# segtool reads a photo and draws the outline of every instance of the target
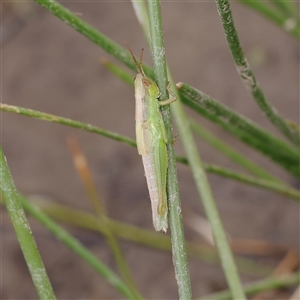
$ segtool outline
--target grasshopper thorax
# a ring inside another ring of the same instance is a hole
[[[142,85],[144,90],[147,95],[153,98],[158,98],[160,94],[159,88],[153,80],[147,77],[146,76],[146,75],[140,72],[139,71],[135,78],[135,83],[138,87],[139,86],[141,82]]]

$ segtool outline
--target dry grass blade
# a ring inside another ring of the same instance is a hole
[[[134,281],[129,268],[127,264],[124,256],[118,242],[110,226],[109,218],[107,216],[104,203],[98,193],[91,174],[90,168],[87,161],[86,157],[81,149],[77,140],[74,136],[69,136],[67,140],[68,145],[72,156],[74,165],[81,180],[88,196],[94,209],[95,213],[97,217],[97,221],[98,227],[105,228],[104,234],[107,242],[112,252],[113,253],[123,279],[130,289],[135,300],[136,299],[141,299],[141,297],[136,289]]]

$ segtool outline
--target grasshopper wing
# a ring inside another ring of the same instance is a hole
[[[147,121],[142,121],[144,122],[138,121],[140,122],[136,122],[136,137],[138,152],[141,155],[146,155],[149,153],[151,146],[153,138],[152,134],[148,127]]]

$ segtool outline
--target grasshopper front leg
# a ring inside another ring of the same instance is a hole
[[[167,90],[169,94],[170,98],[166,100],[158,101],[160,106],[167,105],[177,100],[177,97],[176,96],[170,88],[171,87],[171,83],[169,82],[168,81]]]
[[[177,98],[176,96],[170,88],[171,87],[171,83],[169,82],[168,81],[167,90],[169,93],[170,98],[166,100],[160,101],[158,101],[158,102],[160,106],[167,105],[177,100]],[[160,118],[160,125],[164,142],[167,144],[169,143],[169,138],[168,140],[166,129],[162,118]]]

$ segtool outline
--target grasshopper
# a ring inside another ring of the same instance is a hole
[[[159,107],[163,105],[167,105],[177,100],[176,97],[170,89],[170,82],[167,87],[171,98],[163,101],[159,101],[160,91],[156,83],[145,75],[142,65],[143,49],[140,56],[140,64],[137,63],[136,59],[128,45],[126,44],[136,66],[137,74],[134,80],[135,92],[135,105],[136,137],[138,153],[142,156],[143,164],[151,202],[153,224],[156,231],[167,231],[168,223],[168,211],[166,187],[167,181],[167,172],[168,164],[167,149],[166,145],[169,141],[167,135],[166,130]]]

